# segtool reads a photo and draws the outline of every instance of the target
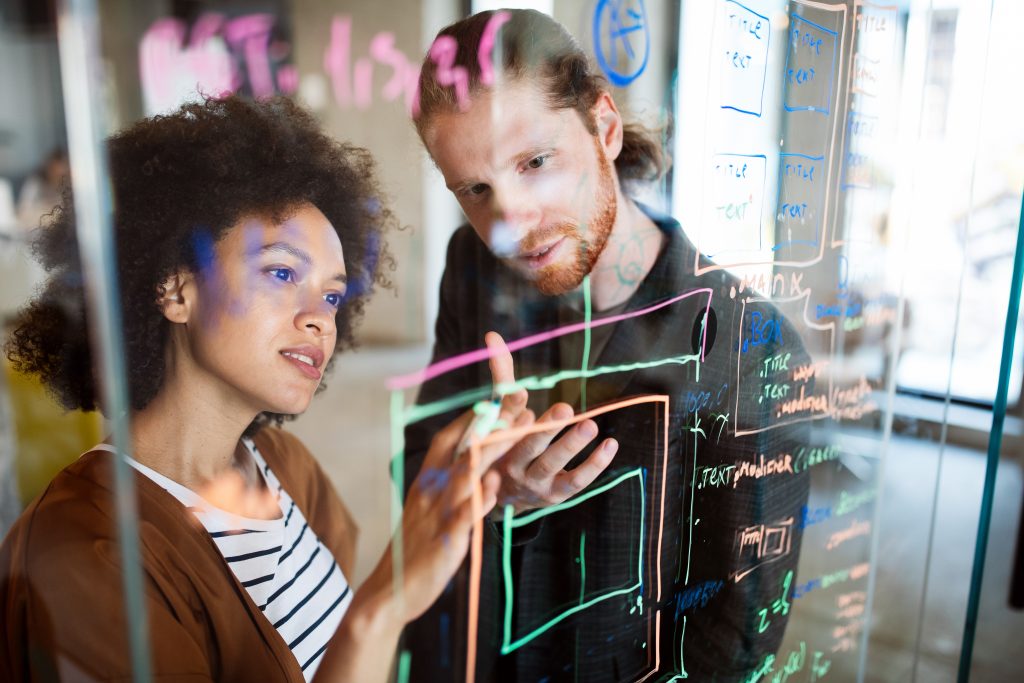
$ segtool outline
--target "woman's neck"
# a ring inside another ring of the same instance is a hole
[[[180,382],[170,375],[155,398],[142,410],[135,412],[131,420],[132,458],[194,491],[199,491],[222,479],[226,474],[239,471],[236,452],[241,435],[255,416],[252,412],[230,406],[203,389],[202,382]]]

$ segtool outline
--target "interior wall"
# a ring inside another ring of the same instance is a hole
[[[60,76],[56,36],[50,32],[27,33],[0,23],[0,78],[5,94],[0,99],[0,176],[19,183],[36,169],[44,157],[56,146],[65,144],[64,113],[59,80]]]

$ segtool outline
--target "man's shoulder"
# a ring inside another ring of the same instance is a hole
[[[487,258],[492,261],[497,262],[470,224],[465,223],[454,230],[449,241],[448,252],[449,261],[454,257],[463,259],[470,258]]]
[[[467,284],[494,279],[500,269],[500,264],[477,234],[469,224],[463,224],[454,231],[449,239],[446,257],[443,285],[450,289],[456,287],[465,290]]]

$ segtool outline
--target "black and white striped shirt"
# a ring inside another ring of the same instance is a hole
[[[133,467],[173,495],[194,514],[208,532],[238,580],[288,645],[298,662],[307,681],[313,678],[328,643],[352,600],[352,590],[332,555],[308,526],[306,519],[277,479],[251,440],[242,439],[258,466],[269,490],[276,493],[282,516],[272,520],[244,518],[215,507],[194,492],[140,463],[128,458]],[[113,449],[102,445],[96,448]]]

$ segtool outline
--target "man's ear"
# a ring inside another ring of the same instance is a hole
[[[623,122],[614,100],[610,93],[606,91],[602,91],[594,105],[592,111],[597,129],[598,139],[604,150],[606,157],[611,161],[616,160],[622,150],[623,138]]]
[[[157,302],[163,314],[169,321],[177,323],[187,323],[191,317],[195,303],[195,294],[196,290],[194,276],[188,271],[176,273],[168,277],[158,286],[157,297]]]

